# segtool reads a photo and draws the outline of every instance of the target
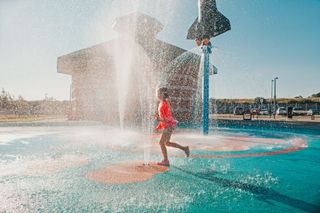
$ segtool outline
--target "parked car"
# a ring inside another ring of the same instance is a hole
[[[297,116],[302,115],[307,115],[307,111],[302,109],[303,108],[295,107],[293,109],[293,115]]]
[[[287,115],[287,111],[285,107],[279,107],[276,112],[276,115]]]
[[[250,113],[254,115],[258,115],[260,113],[260,109],[258,108],[252,108],[251,110],[250,108]]]
[[[269,115],[269,110],[264,108],[262,109],[260,109],[259,114],[262,115]]]
[[[320,110],[316,109],[310,109],[307,111],[307,115],[309,116],[316,115],[320,115]]]
[[[235,107],[233,113],[235,115],[243,115],[244,111],[244,108],[242,107]]]

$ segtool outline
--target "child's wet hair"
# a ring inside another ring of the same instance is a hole
[[[160,87],[162,88],[158,88],[157,92],[160,94],[162,94],[162,97],[165,99],[169,98],[168,88],[166,87]]]

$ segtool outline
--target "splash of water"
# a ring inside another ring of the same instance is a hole
[[[160,67],[155,68],[149,57],[164,57],[162,50],[157,53],[151,53],[156,56],[150,56],[150,53],[147,54],[146,50],[154,49],[160,42],[156,41],[155,36],[162,28],[161,26],[157,31],[157,26],[153,26],[153,19],[149,24],[147,18],[141,18],[138,11],[149,11],[154,10],[153,17],[162,17],[160,21],[165,25],[172,21],[172,19],[175,14],[173,9],[177,3],[171,0],[166,3],[162,0],[153,2],[157,7],[149,8],[147,1],[143,1],[137,0],[133,1],[129,0],[121,0],[108,3],[107,7],[113,6],[114,9],[108,14],[103,15],[104,11],[99,19],[99,16],[96,23],[98,30],[102,26],[105,28],[106,21],[116,18],[116,22],[119,21],[118,24],[114,23],[113,30],[99,30],[102,32],[96,35],[101,40],[107,37],[113,37],[115,31],[119,33],[118,37],[112,41],[112,45],[106,45],[107,56],[111,58],[115,72],[112,83],[116,85],[116,90],[113,98],[109,99],[116,103],[117,110],[112,110],[111,117],[117,117],[120,129],[124,130],[128,127],[140,128],[146,136],[144,140],[144,162],[148,163],[150,156],[151,139],[150,135],[153,129],[153,123],[151,116],[155,110],[155,88],[158,83],[156,80],[159,74],[155,70]],[[130,18],[123,18],[122,15],[126,16],[130,15]]]
[[[200,60],[200,56],[196,53],[196,49],[185,52],[172,61],[166,68],[161,80],[161,84],[168,87],[171,91],[172,95],[169,100],[175,104],[172,104],[173,108],[173,113],[183,121],[188,122],[198,123],[200,119],[201,112],[199,107],[201,106],[201,76],[199,72],[198,72]],[[191,112],[191,115],[187,117],[182,116],[186,112]],[[178,81],[179,85],[175,82]]]
[[[133,13],[125,21],[120,20],[118,24],[119,30],[121,34],[118,39],[115,40],[113,51],[113,63],[115,67],[116,77],[117,98],[118,102],[119,123],[122,130],[133,125],[141,129],[144,134],[150,135],[152,131],[153,123],[151,119],[152,112],[155,107],[155,84],[154,68],[150,58],[141,44],[141,39],[139,30],[139,26],[141,17],[139,13]],[[144,142],[144,160],[147,165],[150,158],[150,145],[151,141],[150,137],[145,137]]]

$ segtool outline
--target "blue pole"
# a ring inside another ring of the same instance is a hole
[[[202,118],[203,135],[208,135],[209,129],[209,72],[210,66],[209,61],[209,57],[211,53],[211,45],[210,42],[208,46],[202,46],[203,56],[204,58],[203,63],[203,75],[204,73],[203,80],[203,101]]]

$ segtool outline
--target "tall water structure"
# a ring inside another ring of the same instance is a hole
[[[113,46],[113,63],[115,67],[117,93],[115,94],[117,98],[120,128],[124,130],[125,126],[134,126],[142,130],[146,137],[143,138],[144,148],[144,160],[145,164],[149,164],[150,152],[151,134],[153,130],[153,121],[151,115],[155,112],[156,106],[155,92],[157,83],[153,65],[142,44],[146,38],[151,37],[161,27],[151,23],[153,20],[139,13],[133,13],[116,19],[113,28],[115,31],[119,32],[119,37],[115,40],[115,44]]]
[[[198,0],[198,16],[194,22],[189,29],[187,34],[187,38],[190,39],[195,40],[197,46],[201,46],[202,51],[203,63],[202,61],[203,69],[203,99],[202,118],[202,124],[203,134],[207,135],[209,131],[209,85],[210,55],[212,52],[212,45],[210,39],[219,35],[231,29],[230,21],[222,14],[218,11],[217,6],[215,0]]]

